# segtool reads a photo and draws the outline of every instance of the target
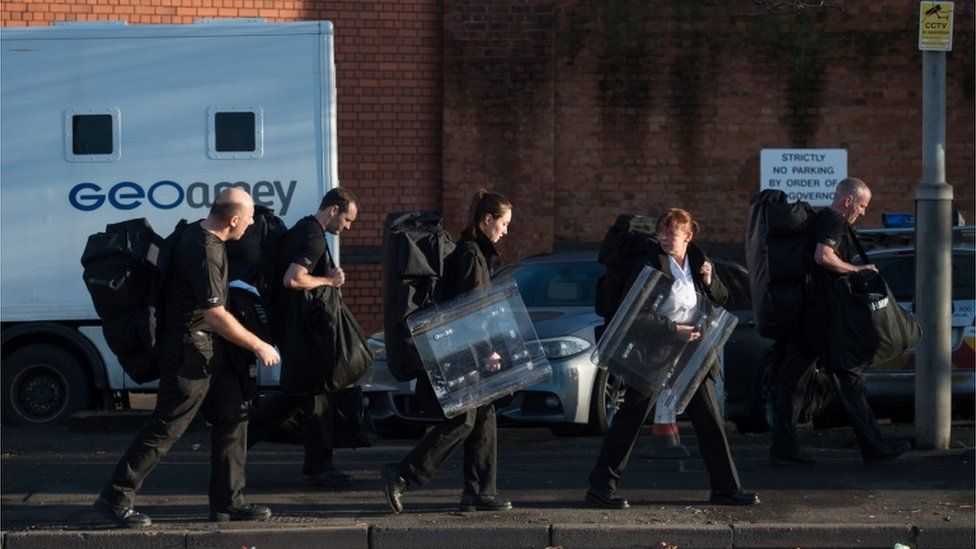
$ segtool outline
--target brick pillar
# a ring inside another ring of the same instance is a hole
[[[455,234],[464,226],[470,199],[475,190],[482,187],[502,193],[513,203],[513,220],[508,239],[501,242],[500,251],[505,262],[532,253],[551,251],[554,238],[553,198],[554,194],[555,46],[555,6],[550,3],[503,0],[487,3],[471,3],[458,0],[444,1],[443,111],[443,209],[448,227]]]

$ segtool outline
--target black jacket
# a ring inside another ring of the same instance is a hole
[[[491,285],[491,272],[490,265],[493,258],[499,254],[493,244],[479,231],[477,237],[472,239],[464,235],[457,244],[455,250],[446,258],[445,270],[439,297],[439,301],[445,301],[469,291]]]
[[[443,302],[475,289],[486,287],[491,284],[491,274],[490,263],[493,257],[498,255],[494,245],[479,231],[477,237],[472,239],[464,235],[457,244],[455,249],[446,260],[444,276],[441,283],[438,300]],[[415,394],[423,409],[433,415],[438,416],[443,414],[428,376],[422,374],[418,379]]]
[[[712,279],[710,286],[705,284],[700,273],[702,267],[709,259],[699,247],[692,243],[687,248],[687,258],[696,290],[705,296],[713,303],[720,306],[724,305],[728,298],[728,290],[719,277],[713,262]],[[642,261],[634,261],[628,275],[625,288],[629,290],[646,264],[662,273],[667,280],[673,282],[674,278],[671,272],[668,254],[657,244],[642,257]],[[676,323],[664,317],[656,317],[652,319],[642,319],[646,324],[641,330],[666,330],[672,334],[676,333]],[[669,353],[668,349],[662,347],[645,353],[645,360],[666,360]],[[714,378],[717,374],[718,365],[716,361],[710,368],[710,375]]]

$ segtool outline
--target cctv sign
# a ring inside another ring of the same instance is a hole
[[[815,207],[827,206],[831,203],[837,183],[847,177],[847,149],[762,149],[760,157],[760,190],[775,189],[785,192],[789,201],[804,201]]]
[[[919,18],[919,51],[951,51],[952,47],[953,23],[953,2],[931,1],[922,1],[920,5]]]

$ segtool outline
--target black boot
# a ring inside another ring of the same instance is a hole
[[[459,508],[461,512],[484,511],[500,511],[513,509],[510,501],[498,498],[494,496],[482,494],[477,495],[463,494],[460,503]]]
[[[245,504],[241,506],[220,511],[210,510],[210,521],[215,522],[242,521],[259,521],[268,520],[272,514],[269,508],[263,505]]]
[[[126,507],[112,504],[100,496],[93,504],[93,510],[102,516],[114,522],[118,527],[125,528],[142,528],[151,526],[152,522],[150,517],[135,510],[131,507]]]
[[[627,500],[617,495],[615,490],[608,488],[591,488],[587,492],[585,496],[585,500],[590,506],[607,509],[625,509],[629,508],[629,504]]]
[[[398,514],[403,511],[403,507],[401,499],[408,486],[408,481],[399,474],[398,468],[398,464],[386,464],[381,473],[384,480],[386,498],[394,514]]]

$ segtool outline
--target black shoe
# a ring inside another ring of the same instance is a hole
[[[494,496],[482,494],[477,495],[463,494],[460,503],[459,508],[461,512],[484,511],[501,511],[513,509],[510,501],[498,498]]]
[[[119,527],[124,528],[143,528],[151,526],[152,522],[149,516],[134,510],[133,508],[114,505],[110,503],[101,497],[98,497],[93,505],[93,510],[103,517],[112,521]]]
[[[789,453],[781,453],[771,449],[769,459],[770,466],[811,466],[816,464],[816,458],[809,454],[799,450]]]
[[[408,481],[398,474],[398,464],[388,464],[384,466],[381,474],[384,481],[386,498],[390,507],[394,514],[398,514],[403,511],[403,507],[401,499],[408,486]]]
[[[886,441],[883,446],[879,451],[862,453],[862,460],[867,465],[875,465],[883,462],[892,460],[911,450],[911,444],[906,441],[894,442]]]
[[[215,522],[244,521],[261,521],[270,519],[272,514],[269,508],[263,505],[249,504],[245,504],[241,506],[223,511],[210,510],[210,521]]]
[[[585,500],[590,506],[607,509],[626,509],[630,507],[628,501],[617,495],[614,490],[608,489],[594,489],[592,488],[585,493]]]
[[[319,474],[303,474],[301,477],[304,482],[309,485],[314,486],[330,488],[339,488],[352,486],[354,481],[352,476],[337,469],[333,469]]]
[[[712,493],[709,499],[709,503],[717,505],[744,506],[759,504],[760,500],[757,494],[740,491],[728,494]]]

